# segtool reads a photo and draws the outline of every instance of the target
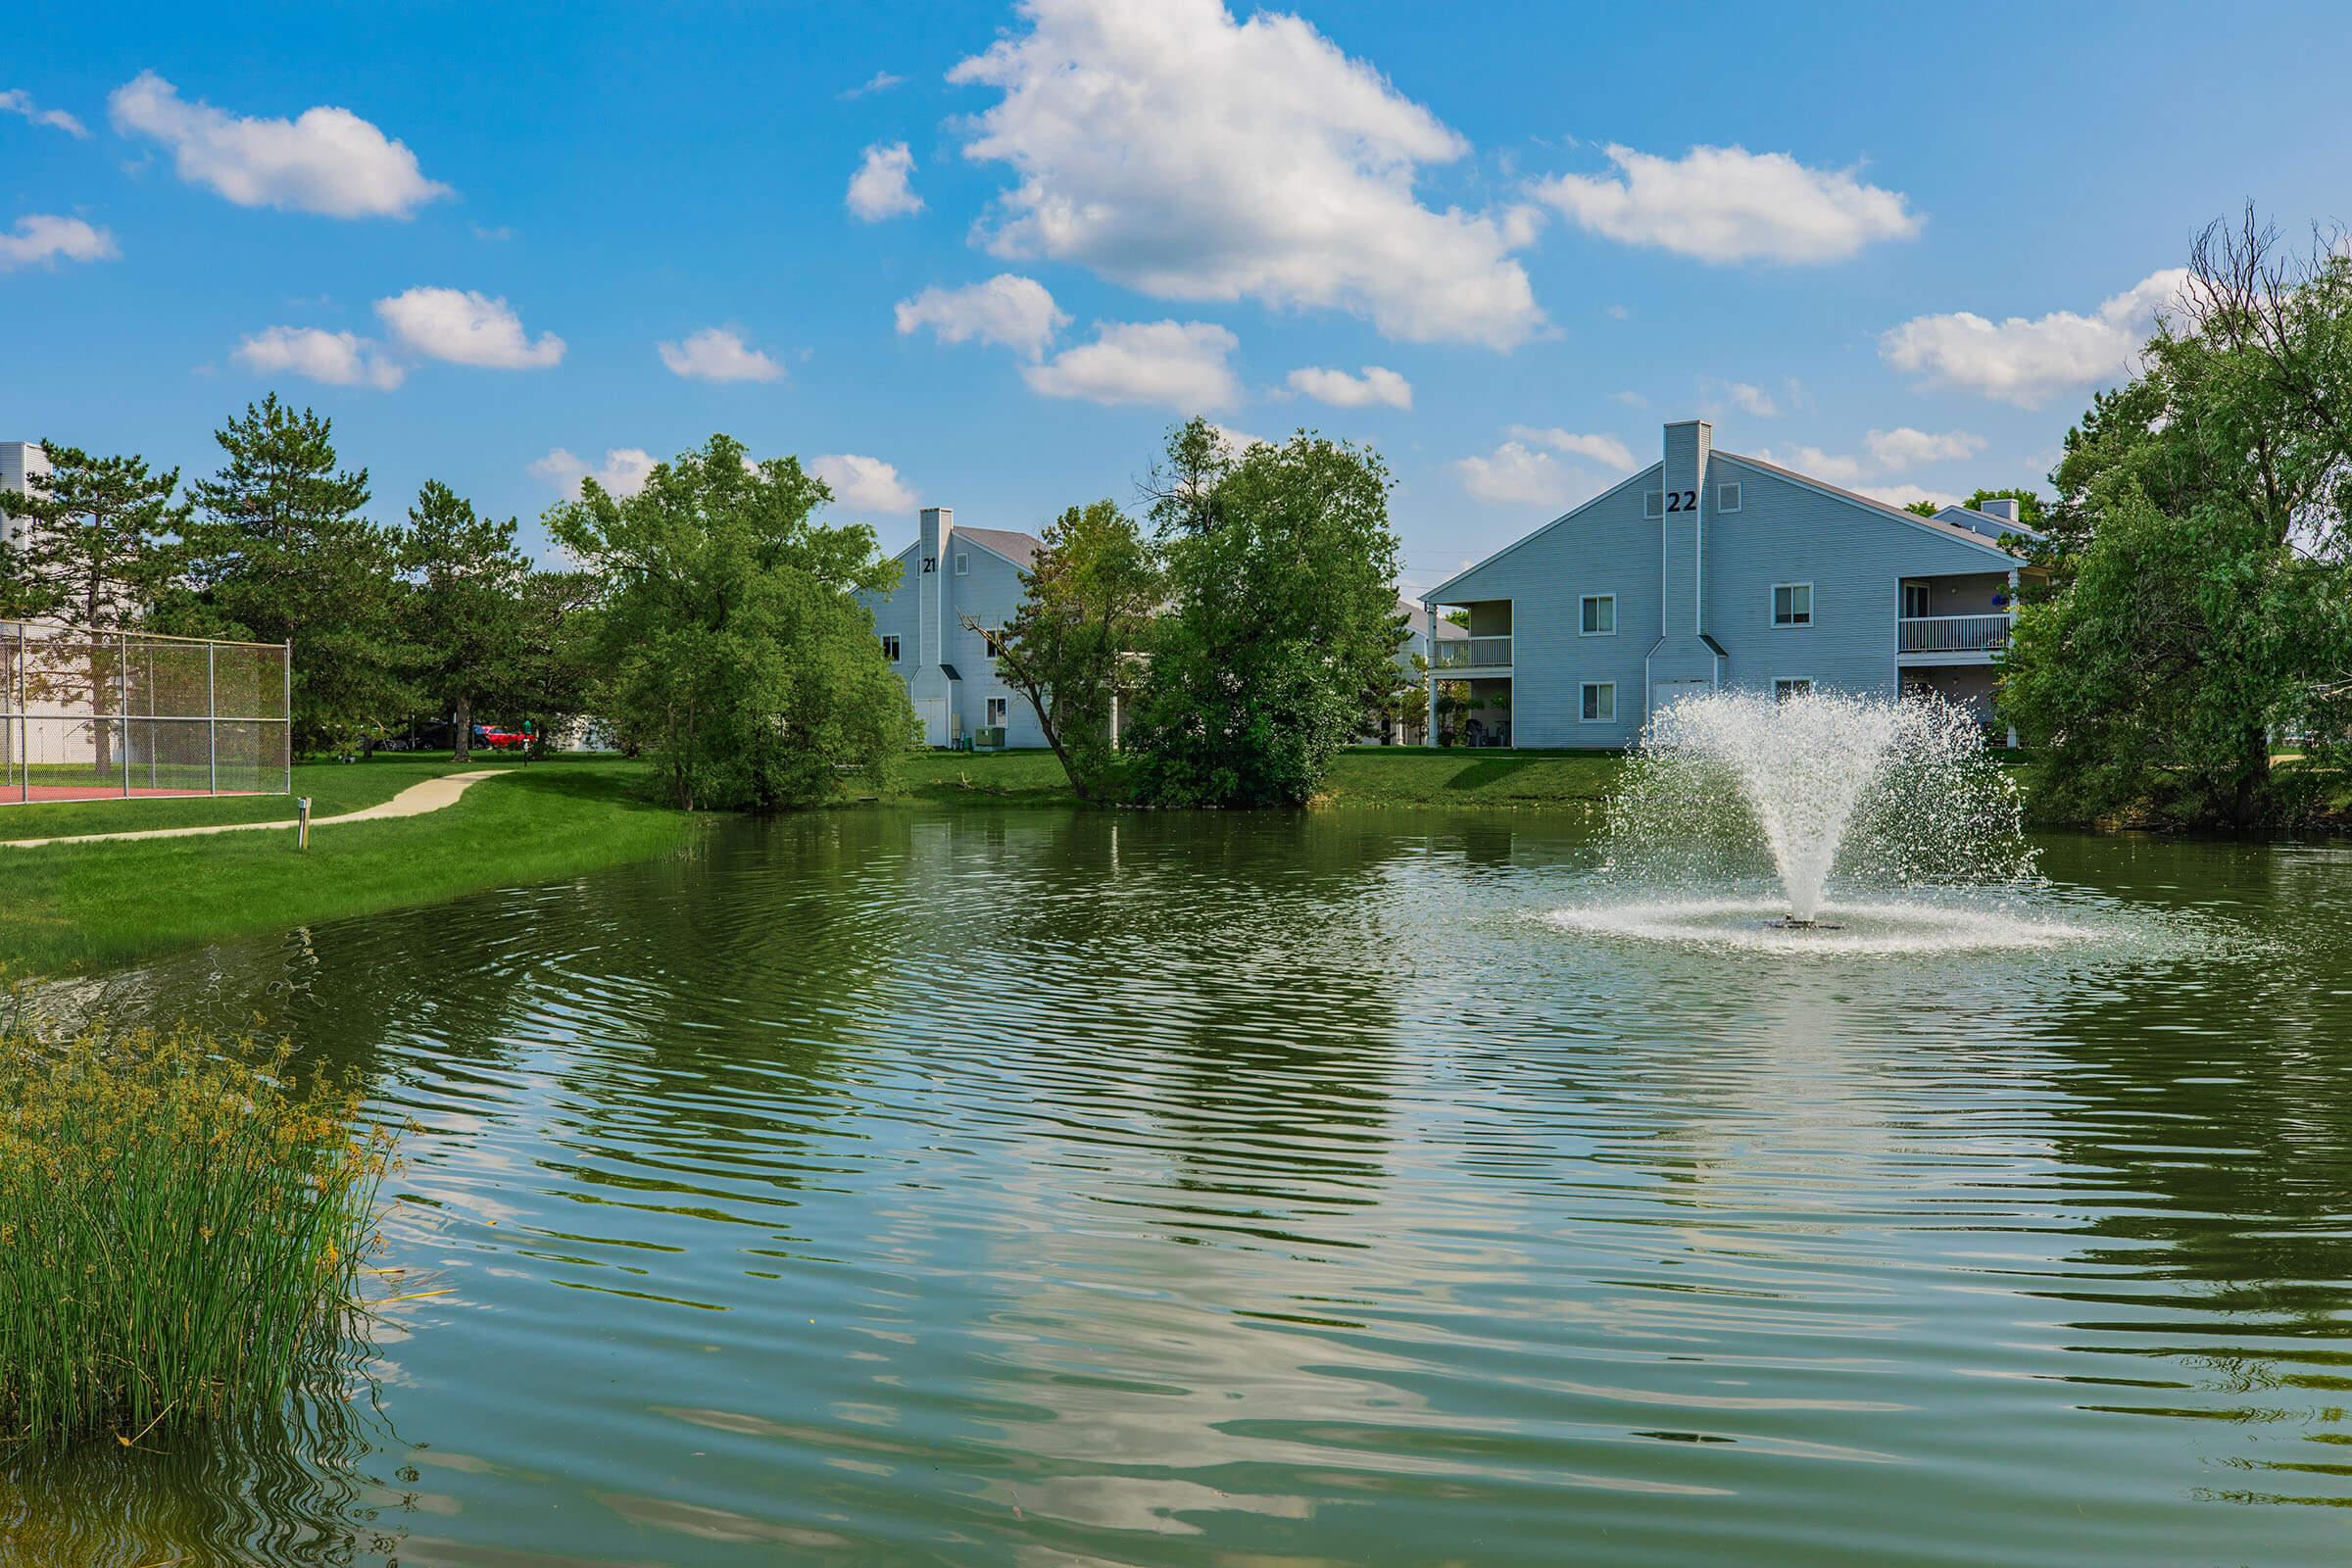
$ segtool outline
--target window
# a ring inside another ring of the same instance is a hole
[[[967,552],[956,552],[955,559],[955,573],[959,576],[968,574],[969,566],[969,557]]]
[[[901,638],[896,635],[886,634],[881,636],[880,640],[886,661],[895,663],[901,662]]]
[[[1616,687],[1614,682],[1583,683],[1582,690],[1581,717],[1583,722],[1615,722]]]
[[[1615,599],[1612,595],[1585,595],[1582,600],[1580,635],[1589,636],[1614,635],[1616,631],[1615,611]]]
[[[1810,695],[1815,684],[1810,677],[1793,678],[1776,678],[1774,682],[1774,694],[1776,701],[1784,702],[1792,697]]]
[[[986,654],[992,659],[1003,658],[1002,633],[991,630],[983,630],[981,634]]]
[[[1644,515],[1648,518],[1656,518],[1665,515],[1665,493],[1661,491],[1651,491],[1646,493],[1644,503]]]
[[[1773,625],[1777,628],[1810,626],[1813,622],[1812,587],[1810,583],[1776,584],[1773,589]]]
[[[1006,724],[1008,700],[1004,697],[990,697],[985,700],[985,726],[993,728],[1002,728]]]
[[[1721,514],[1739,513],[1741,509],[1741,485],[1736,481],[1718,484],[1717,491],[1716,513]]]
[[[1901,586],[1901,615],[1906,618],[1927,617],[1930,613],[1930,588],[1928,584],[1917,582],[1904,582]]]

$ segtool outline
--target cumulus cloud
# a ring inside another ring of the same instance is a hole
[[[853,514],[900,516],[917,509],[917,497],[893,465],[873,457],[854,454],[833,454],[816,457],[809,469],[830,487],[836,504]]]
[[[566,347],[562,337],[543,332],[536,341],[530,339],[514,311],[502,299],[451,288],[417,287],[374,303],[377,315],[400,342],[417,354],[451,363],[486,368],[524,369],[549,368],[561,362]]]
[[[951,290],[933,286],[895,306],[896,329],[904,336],[929,325],[940,341],[952,344],[974,340],[1009,347],[1033,360],[1040,358],[1057,329],[1069,321],[1044,286],[1027,277],[1004,272],[983,282]]]
[[[274,207],[340,218],[408,217],[421,204],[452,194],[451,188],[423,176],[415,154],[367,121],[341,107],[313,107],[294,120],[235,116],[202,103],[182,100],[173,84],[149,70],[110,95],[111,116],[119,131],[151,137],[171,147],[181,179],[208,186],[237,205]]]
[[[764,352],[750,348],[736,331],[712,326],[691,334],[682,343],[662,342],[657,344],[660,359],[672,373],[684,378],[715,382],[771,381],[782,377],[785,369]]]
[[[325,384],[344,386],[368,385],[384,391],[398,388],[405,376],[405,368],[383,356],[379,344],[351,332],[274,325],[243,338],[231,356],[236,362],[261,374],[291,374]]]
[[[1575,433],[1558,427],[1537,427],[1512,423],[1503,433],[1514,442],[1548,448],[1567,455],[1585,458],[1620,472],[1631,471],[1637,465],[1632,453],[1623,441],[1611,435]]]
[[[1357,408],[1380,405],[1409,412],[1413,403],[1410,382],[1400,373],[1376,366],[1364,366],[1359,376],[1338,368],[1304,368],[1291,370],[1286,382],[1292,391],[1338,408]]]
[[[0,112],[18,115],[34,123],[63,130],[76,138],[86,139],[89,133],[85,125],[74,116],[65,111],[40,108],[28,94],[21,89],[0,89]]]
[[[1929,489],[1905,483],[1862,488],[1860,493],[1890,506],[1907,509],[1919,502],[1926,502],[1939,510],[1946,507],[1963,505],[1965,498],[1950,493]]]
[[[602,489],[615,496],[633,495],[643,488],[657,461],[644,449],[627,448],[607,450],[603,463],[593,468],[567,449],[559,446],[527,466],[531,473],[552,485],[567,499],[580,496],[582,479],[594,478]]]
[[[1557,507],[1563,505],[1579,486],[1582,476],[1547,453],[1534,450],[1521,441],[1509,440],[1498,445],[1490,455],[1465,457],[1453,466],[1464,491],[1476,500],[1497,505]]]
[[[1717,265],[1755,260],[1787,264],[1812,264],[1845,260],[1872,242],[1911,237],[1923,224],[1900,193],[1863,183],[1851,170],[1815,170],[1783,153],[1753,154],[1740,147],[1695,146],[1679,161],[1612,144],[1605,149],[1617,174],[1566,174],[1535,183],[1535,194],[1580,226],[1623,243],[1653,246]]]
[[[1735,408],[1755,417],[1768,418],[1778,416],[1783,411],[1775,399],[1767,392],[1754,384],[1735,381],[1717,381],[1701,378],[1701,396],[1718,394]]]
[[[2012,317],[1998,322],[1967,311],[1915,318],[1880,335],[1881,359],[1897,369],[1920,375],[1927,384],[1954,386],[2032,410],[2055,393],[2129,374],[2160,313],[2173,302],[2186,276],[2185,269],[2160,270],[2100,304],[2089,316],[2062,310],[2036,318]]]
[[[861,163],[849,181],[845,202],[852,214],[863,221],[872,222],[920,211],[925,204],[910,188],[909,177],[914,167],[906,142],[888,143],[866,147]]]
[[[1893,476],[1923,464],[1969,459],[1984,449],[1985,440],[1970,431],[1929,432],[1903,425],[1891,431],[1875,429],[1866,432],[1863,455],[1833,454],[1818,447],[1800,444],[1758,452],[1763,460],[1824,481],[1881,499],[1903,497],[1889,504],[1907,505],[1910,501],[1934,496],[1943,505],[1942,494],[1905,483],[1886,483]],[[1864,481],[1879,481],[1876,488]]]
[[[955,67],[950,80],[1000,89],[1004,96],[970,122],[966,158],[1009,165],[1018,177],[981,232],[994,254],[1068,261],[1156,298],[1257,302],[1280,308],[1334,308],[1367,316],[1386,336],[1415,341],[1466,341],[1509,349],[1544,327],[1526,273],[1510,253],[1532,240],[1539,215],[1527,206],[1480,213],[1424,206],[1413,189],[1420,169],[1464,158],[1469,142],[1298,17],[1260,12],[1238,24],[1221,0],[1023,0],[1028,29]]]
[[[1874,429],[1868,432],[1864,441],[1874,463],[1884,471],[1899,471],[1927,463],[1966,459],[1984,450],[1986,443],[1983,437],[1964,430],[1938,433],[1927,432],[1905,425],[1890,431]]]
[[[1149,404],[1190,414],[1239,403],[1241,391],[1229,361],[1240,345],[1233,332],[1212,323],[1163,320],[1146,323],[1099,322],[1095,341],[1068,349],[1045,362],[1023,367],[1023,377],[1033,390],[1047,396],[1083,399],[1106,405]]]
[[[18,219],[14,232],[0,231],[0,271],[35,265],[53,266],[59,260],[85,262],[112,259],[120,255],[110,231],[77,219],[47,215],[28,215]]]

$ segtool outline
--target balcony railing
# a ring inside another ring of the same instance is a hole
[[[1439,669],[1505,668],[1512,664],[1512,638],[1508,635],[1480,636],[1438,642],[1432,666]]]
[[[2008,640],[2010,621],[2005,613],[1905,617],[1898,620],[1898,651],[1905,654],[1990,653],[2004,649]]]

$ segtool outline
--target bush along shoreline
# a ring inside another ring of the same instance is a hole
[[[270,1051],[192,1033],[116,1034],[94,1029],[58,1041],[0,1026],[0,1452],[105,1437],[134,1445],[182,1425],[276,1407],[304,1381],[338,1364],[366,1313],[359,1290],[377,1240],[378,1193],[393,1156],[395,1134],[362,1124],[358,1091],[348,1083],[298,1083],[286,1048]]]

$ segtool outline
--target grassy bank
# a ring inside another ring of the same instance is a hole
[[[632,795],[640,765],[612,760],[557,759],[476,784],[455,805],[423,816],[320,828],[305,854],[284,831],[0,850],[0,967],[35,972],[94,967],[194,943],[274,931],[318,920],[430,904],[488,887],[544,881],[674,849],[699,831],[701,821]],[[10,837],[254,819],[218,814],[264,805],[253,801],[136,801],[5,808]],[[296,771],[321,816],[380,801],[452,765],[446,759],[310,765]],[[270,803],[281,816],[291,810],[283,799]]]
[[[1616,752],[1552,752],[1367,747],[1348,750],[1338,759],[1317,804],[1340,808],[1437,807],[1588,809],[1604,800],[1620,774],[1623,755]],[[925,753],[906,765],[895,800],[954,806],[1067,805],[1073,800],[1060,767],[1049,751],[987,755]]]
[[[305,1369],[332,1360],[358,1290],[390,1139],[359,1128],[357,1096],[331,1085],[290,1086],[286,1059],[201,1038],[84,1038],[65,1043],[0,1034],[0,1447],[110,1435],[129,1446],[170,1425],[274,1407]]]

